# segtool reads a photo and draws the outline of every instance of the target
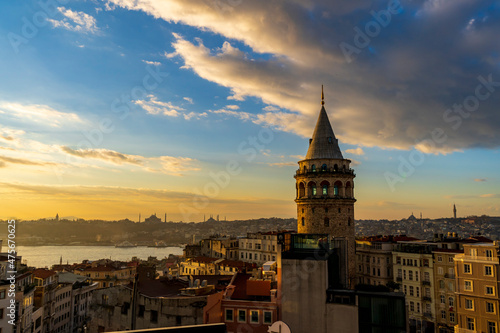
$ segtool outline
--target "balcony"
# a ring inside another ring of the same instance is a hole
[[[454,258],[459,259],[474,261],[491,262],[499,263],[499,261],[498,257],[493,257],[479,256],[475,256],[467,255],[461,254],[463,255],[458,255]]]
[[[463,328],[459,328],[455,326],[455,333],[476,333],[476,331],[472,330],[465,329]]]

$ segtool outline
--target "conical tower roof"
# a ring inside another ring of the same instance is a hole
[[[323,94],[322,95],[322,106],[316,125],[308,150],[306,157],[306,159],[343,159],[343,157],[336,138],[329,120],[328,116],[324,107]]]

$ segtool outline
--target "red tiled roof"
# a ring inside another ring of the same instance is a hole
[[[207,263],[212,263],[220,259],[216,258],[206,257],[196,257],[191,259],[192,262]]]
[[[247,280],[247,286],[246,284],[247,294],[249,296],[270,296],[271,285],[271,281],[267,280]]]
[[[251,276],[251,274],[237,273],[234,278],[231,284],[235,286],[235,288],[233,294],[231,295],[231,299],[238,299],[243,300],[248,299],[247,290],[247,281]]]
[[[251,268],[256,267],[256,264],[249,263],[241,261],[236,261],[226,259],[217,264],[220,266],[235,267],[240,268],[244,267]]]
[[[464,240],[464,242],[469,243],[493,243],[493,240],[490,239],[483,236],[473,236]]]
[[[43,269],[35,269],[33,272],[34,277],[44,279],[48,278],[51,276],[57,275],[56,274],[56,272],[51,270]]]

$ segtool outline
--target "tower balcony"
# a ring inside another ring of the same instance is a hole
[[[333,175],[331,176],[340,175],[347,175],[355,177],[356,175],[353,169],[349,168],[350,169],[341,168],[337,169],[331,168],[327,168],[325,169],[309,170],[302,170],[300,169],[296,171],[295,178],[298,176],[309,176],[307,177],[316,176],[326,176]]]
[[[330,199],[339,200],[351,200],[354,202],[357,200],[353,197],[344,196],[338,195],[334,195],[330,196],[326,195],[315,195],[317,196],[309,195],[305,195],[298,197],[294,200],[297,202],[297,201],[306,200],[310,200],[325,201]]]

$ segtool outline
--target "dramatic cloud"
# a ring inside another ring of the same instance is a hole
[[[165,116],[174,117],[182,116],[185,120],[198,119],[208,116],[206,112],[200,113],[191,112],[187,112],[183,107],[176,106],[169,102],[163,102],[158,100],[156,96],[152,95],[147,95],[148,100],[138,100],[133,103],[141,107],[148,113],[154,115],[160,114]]]
[[[346,153],[354,155],[364,155],[364,151],[359,147],[355,149],[348,149],[347,148]]]
[[[475,182],[485,182],[488,180],[484,178],[477,178],[479,179],[474,179]]]
[[[76,150],[65,146],[60,147],[61,151],[71,156],[75,156],[84,159],[100,160],[109,163],[120,166],[126,164],[139,167],[143,170],[150,172],[157,172],[177,176],[184,176],[185,172],[201,170],[196,159],[185,157],[162,156],[158,157],[146,157],[138,155],[129,155],[106,149],[80,149]]]
[[[137,165],[142,165],[142,162],[137,159],[136,156],[127,155],[119,153],[115,151],[104,149],[81,149],[75,150],[65,146],[61,147],[61,149],[64,153],[82,158],[90,158],[103,160],[112,163],[120,165],[125,163]]]
[[[73,11],[64,7],[57,7],[58,11],[65,17],[62,20],[46,19],[51,23],[54,28],[63,28],[72,31],[87,33],[97,33],[99,29],[97,27],[95,18],[88,14],[81,12]]]
[[[0,113],[4,116],[19,119],[23,121],[29,121],[53,127],[59,127],[70,124],[83,124],[84,122],[76,113],[67,113],[58,111],[48,106],[35,104],[30,105],[26,105],[19,103],[4,102],[0,101]]]
[[[110,0],[111,4],[132,10],[142,11],[158,18],[195,27],[203,31],[211,31],[227,39],[219,48],[207,48],[200,38],[194,42],[176,34],[172,53],[165,53],[168,58],[179,57],[184,63],[183,68],[189,69],[201,77],[229,89],[231,93],[230,99],[243,100],[249,96],[257,97],[274,108],[265,108],[255,122],[307,137],[312,131],[319,109],[319,86],[325,84],[326,106],[336,133],[341,141],[355,145],[403,149],[415,148],[426,153],[446,153],[474,147],[495,148],[500,144],[500,114],[496,111],[500,101],[500,44],[496,42],[496,33],[500,28],[500,14],[492,1],[401,1],[401,10],[391,16],[390,22],[361,42],[358,31],[365,31],[367,22],[376,22],[371,13],[387,9],[387,1],[293,1],[265,0],[226,2],[197,0],[187,2],[180,0]],[[353,51],[347,53],[344,45],[349,45]],[[243,51],[242,43],[253,52]]]
[[[45,166],[56,165],[56,163],[48,162],[38,162],[20,158],[16,158],[4,156],[0,156],[0,167],[4,167],[8,164],[14,164],[32,166]]]
[[[155,61],[151,61],[143,60],[141,61],[149,65],[154,66],[160,66],[161,64],[162,63]]]

